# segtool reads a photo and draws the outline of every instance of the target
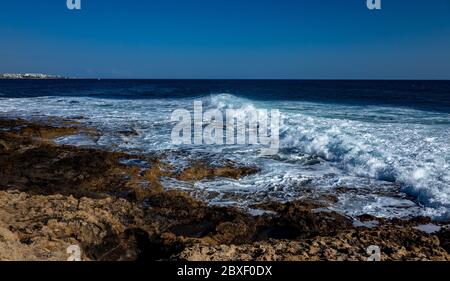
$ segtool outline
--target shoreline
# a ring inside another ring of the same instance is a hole
[[[190,196],[181,190],[165,189],[160,180],[164,177],[193,182],[207,178],[226,177],[237,179],[258,172],[258,167],[243,167],[229,163],[220,167],[212,167],[205,163],[199,163],[176,172],[162,160],[162,155],[149,155],[139,156],[90,148],[82,148],[65,145],[57,145],[51,141],[57,137],[81,133],[97,138],[100,133],[93,128],[88,128],[73,120],[53,119],[49,122],[32,122],[19,119],[6,119],[0,118],[0,260],[67,260],[66,248],[71,245],[80,245],[83,260],[312,260],[368,260],[367,247],[374,245],[380,246],[382,260],[450,260],[450,229],[442,222],[437,222],[425,217],[418,217],[407,220],[378,218],[368,215],[358,216],[359,225],[349,217],[327,209],[326,201],[334,198],[326,198],[322,201],[300,200],[285,203],[267,202],[254,205],[257,209],[269,211],[255,216],[233,207],[211,206]],[[123,160],[133,160],[137,158],[149,164],[144,168],[134,164],[124,164]],[[426,225],[440,226],[438,231],[431,233],[424,232]]]

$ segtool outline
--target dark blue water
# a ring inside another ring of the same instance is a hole
[[[0,96],[4,97],[79,96],[104,98],[127,99],[180,98],[202,96],[219,93],[230,93],[234,95],[254,100],[289,100],[360,105],[364,104],[408,107],[417,109],[446,112],[450,112],[450,81],[396,81],[330,80],[0,80]]]
[[[337,193],[339,200],[333,207],[350,215],[369,213],[377,216],[398,217],[424,215],[446,219],[450,219],[450,81],[363,81],[241,80],[0,80],[0,116],[31,118],[43,116],[77,117],[79,121],[98,128],[103,136],[94,140],[82,135],[64,137],[55,141],[62,144],[100,146],[119,150],[148,153],[181,149],[195,153],[199,151],[220,157],[261,167],[260,173],[237,180],[216,179],[189,186],[179,182],[169,182],[168,186],[207,192],[211,191],[217,204],[232,197],[242,205],[254,203],[268,198],[286,200],[296,199],[312,188],[318,192],[332,192],[337,187],[351,187],[358,192]],[[229,108],[238,109],[279,109],[281,116],[279,153],[273,158],[260,157],[258,146],[238,145],[234,146],[208,145],[179,147],[171,141],[171,131],[174,125],[170,115],[177,109],[192,110],[194,100],[203,102],[204,110],[217,109],[222,112]],[[137,136],[124,136],[116,132],[133,129]],[[312,165],[310,159],[316,159]]]

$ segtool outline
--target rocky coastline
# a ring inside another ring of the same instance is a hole
[[[75,120],[57,118],[35,121],[1,118],[0,123],[0,260],[68,260],[67,248],[72,245],[80,246],[82,260],[188,260],[203,261],[256,260],[261,261],[368,260],[367,248],[372,245],[380,247],[381,260],[450,260],[450,230],[445,222],[436,222],[423,216],[407,220],[378,218],[367,215],[351,218],[328,209],[326,203],[334,200],[332,195],[319,201],[301,200],[286,203],[264,202],[252,207],[266,211],[256,216],[234,207],[211,206],[180,190],[164,188],[160,178],[172,178],[183,181],[198,181],[209,178],[226,177],[237,179],[258,172],[258,167],[243,167],[231,162],[218,166],[197,162],[181,170],[174,169],[164,161],[164,155],[136,155],[94,148],[85,148],[55,144],[53,138],[80,133],[96,138],[102,133],[82,125]],[[149,163],[146,167],[130,164],[137,159]],[[425,231],[423,226],[436,226],[436,231]]]

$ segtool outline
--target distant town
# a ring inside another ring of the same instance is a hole
[[[19,74],[3,73],[5,74],[0,74],[0,79],[68,79],[68,77],[61,76],[55,75],[44,74],[38,73],[29,73]]]

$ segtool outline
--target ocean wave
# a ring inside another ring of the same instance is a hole
[[[282,115],[280,134],[280,153],[272,157],[259,157],[257,150],[247,146],[215,147],[209,146],[195,147],[196,151],[200,149],[239,161],[257,164],[263,169],[260,174],[239,180],[220,180],[199,183],[196,187],[208,190],[249,193],[255,198],[269,196],[284,200],[296,198],[302,194],[302,190],[313,188],[318,192],[344,186],[369,190],[366,196],[361,195],[344,198],[339,208],[348,213],[355,214],[367,212],[382,216],[396,216],[409,215],[408,208],[394,208],[395,202],[404,207],[406,199],[418,203],[414,212],[449,219],[450,199],[450,119],[448,113],[443,113],[394,107],[326,104],[295,101],[255,101],[228,93],[216,93],[201,97],[145,99],[104,99],[89,97],[60,97],[2,98],[0,112],[4,115],[12,115],[26,118],[30,113],[68,117],[83,116],[88,119],[82,121],[101,129],[104,134],[99,140],[98,144],[125,150],[157,151],[164,149],[179,149],[171,144],[170,133],[173,123],[170,119],[172,111],[179,108],[192,110],[194,100],[201,98],[205,110],[215,108],[221,110],[241,108],[248,111],[258,108],[279,109]],[[409,198],[383,200],[382,196],[376,197],[377,190],[383,190],[387,186],[393,189],[399,186]],[[122,137],[114,132],[131,128],[139,132],[137,136]],[[72,137],[59,140],[63,143],[76,144],[81,138]]]

